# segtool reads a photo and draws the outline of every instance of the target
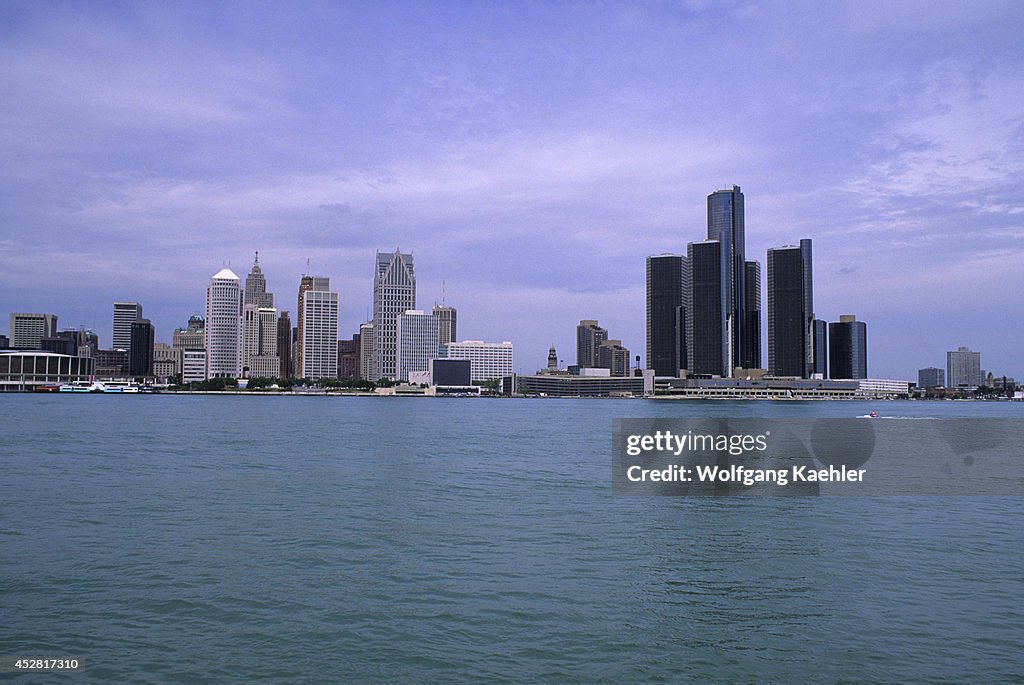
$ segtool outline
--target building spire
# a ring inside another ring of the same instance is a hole
[[[258,250],[256,250],[255,253],[255,264],[258,264],[259,256]]]

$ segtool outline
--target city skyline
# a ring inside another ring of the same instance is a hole
[[[1002,293],[1020,290],[1024,205],[1019,188],[1024,159],[1018,112],[1024,111],[1024,58],[1016,40],[1024,11],[1018,4],[845,6],[793,9],[773,4],[661,7],[526,6],[515,9],[480,6],[284,9],[120,6],[50,7],[11,3],[0,9],[0,74],[8,96],[0,106],[0,193],[0,301],[7,312],[54,312],[63,328],[87,326],[108,346],[112,302],[140,302],[162,342],[203,307],[203,286],[222,265],[244,274],[256,249],[280,310],[292,310],[299,273],[328,273],[343,302],[338,337],[350,338],[373,305],[368,255],[401,247],[420,261],[417,302],[424,311],[446,299],[460,309],[460,338],[515,341],[517,372],[545,368],[548,346],[571,351],[576,321],[597,318],[635,353],[644,354],[644,258],[664,252],[679,253],[704,230],[707,194],[737,184],[746,192],[746,259],[764,262],[766,250],[807,236],[815,241],[815,308],[831,321],[846,311],[869,323],[871,376],[914,379],[918,368],[943,365],[946,351],[964,346],[983,351],[987,369],[1024,377],[1016,348],[1024,305]]]

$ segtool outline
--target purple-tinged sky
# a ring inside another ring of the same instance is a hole
[[[849,312],[868,322],[870,376],[914,379],[919,366],[945,366],[945,351],[964,344],[981,351],[984,369],[1024,378],[1024,4],[1017,2],[834,2],[539,3],[3,3],[0,7],[0,310],[58,313],[60,327],[90,326],[110,345],[113,300],[140,300],[161,341],[202,307],[208,278],[227,262],[244,279],[256,250],[280,308],[294,310],[299,276],[307,269],[330,277],[342,303],[341,336],[350,337],[371,307],[375,249],[414,251],[421,308],[442,298],[459,309],[459,337],[515,341],[517,371],[540,369],[553,342],[566,363],[573,363],[576,321],[596,317],[634,353],[644,354],[644,258],[705,238],[705,197],[715,189],[739,183],[746,197],[747,255],[763,262],[766,248],[814,239],[815,314],[830,321]]]

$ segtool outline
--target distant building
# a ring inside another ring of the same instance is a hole
[[[432,312],[438,321],[439,335],[439,344],[443,345],[457,340],[457,313],[455,307],[434,305]]]
[[[238,378],[242,373],[242,312],[243,300],[239,277],[229,269],[224,268],[212,277],[207,290],[205,324],[205,348],[207,352],[207,378]]]
[[[324,378],[335,378],[337,373],[337,343],[339,311],[339,302],[338,293],[329,290],[329,279],[319,277],[313,284],[313,288],[302,293],[302,313],[301,318],[303,329],[300,335],[302,352],[300,356],[302,364],[301,377],[316,380]]]
[[[56,335],[58,336],[40,338],[39,349],[57,354],[68,356],[77,356],[77,350],[74,340],[65,336]]]
[[[812,373],[812,377],[824,378],[828,378],[828,349],[827,322],[820,319],[815,319],[813,323],[813,353],[814,359]]]
[[[107,350],[99,349],[96,354],[95,375],[100,378],[126,378],[129,373],[129,354],[127,350],[121,349]]]
[[[198,315],[192,315],[189,320],[186,328],[177,328],[172,334],[172,348],[177,351],[178,367],[176,373],[184,374],[185,350],[198,351],[204,351],[203,359],[205,364],[205,319]],[[204,380],[203,376],[194,380]]]
[[[8,349],[10,346],[10,338],[5,335],[0,335],[0,349]]]
[[[123,349],[130,352],[131,338],[131,324],[143,317],[143,310],[142,305],[136,302],[114,302],[113,307],[113,323],[111,349]]]
[[[422,372],[430,370],[430,360],[440,357],[438,352],[439,322],[434,313],[428,314],[420,310],[408,310],[397,317],[397,353],[396,363],[398,380],[408,381],[410,372]]]
[[[207,352],[203,349],[184,349],[182,352],[182,383],[187,384],[193,382],[200,382],[206,379],[207,359]]]
[[[375,380],[382,378],[395,380],[400,376],[397,365],[398,349],[398,317],[405,312],[416,309],[416,281],[412,254],[402,253],[398,249],[393,253],[376,252],[376,266],[374,284],[373,343],[373,364]]]
[[[769,249],[767,253],[768,339],[768,374],[777,377],[811,378],[815,365],[812,266],[812,240],[803,238],[798,246],[788,246]]]
[[[687,244],[687,258],[689,286],[684,304],[686,308],[686,345],[690,375],[729,377],[732,364],[729,321],[724,308],[729,296],[723,289],[723,268],[722,247],[716,239]]]
[[[360,369],[360,334],[356,333],[351,340],[338,340],[338,369],[337,374],[338,378],[354,380],[359,379]]]
[[[292,329],[290,316],[288,311],[283,311],[278,318],[277,327],[277,352],[279,360],[279,373],[281,378],[289,378],[294,376],[294,370],[292,362]]]
[[[471,370],[471,361],[467,359],[444,359],[432,359],[430,369],[430,384],[434,386],[455,387],[467,387],[472,385]]]
[[[615,376],[624,376],[629,375],[630,367],[629,350],[621,345],[621,340],[604,340],[598,348],[597,353],[597,362],[596,367],[610,370],[610,375]]]
[[[300,280],[298,295],[297,320],[295,343],[294,364],[296,375],[300,376],[304,366],[303,356],[305,327],[304,316],[304,293],[310,290],[329,291],[329,279],[324,277],[303,275]]]
[[[272,307],[259,307],[253,304],[245,304],[243,310],[243,369],[248,368],[250,377],[274,378],[280,377],[280,361],[277,348],[278,338],[278,321],[277,310]]]
[[[507,375],[501,379],[500,389],[503,394],[532,395],[559,397],[649,396],[654,393],[654,370],[647,370],[642,376],[615,377],[609,376],[539,374],[535,375]]]
[[[254,263],[246,279],[244,289],[244,305],[253,305],[257,308],[274,308],[274,298],[273,294],[266,291],[266,280],[258,261],[258,250],[255,256]]]
[[[147,319],[139,319],[131,323],[131,342],[129,350],[129,375],[133,377],[146,377],[154,375],[154,342],[155,332],[152,323]]]
[[[604,341],[608,340],[608,333],[606,329],[600,327],[597,320],[581,320],[577,327],[576,363],[580,368],[598,367],[598,349]]]
[[[951,388],[976,389],[984,384],[984,376],[981,368],[980,353],[972,351],[967,347],[960,347],[955,351],[947,351],[947,384]]]
[[[0,353],[0,392],[30,391],[40,386],[89,381],[94,377],[96,360],[90,357],[69,356],[34,350],[28,351],[6,350]]]
[[[744,293],[745,305],[743,313],[744,321],[742,332],[741,351],[742,351],[741,366],[746,369],[762,368],[761,360],[761,264],[756,261],[746,261],[744,268],[745,272]]]
[[[839,322],[828,324],[829,351],[829,361],[830,379],[867,379],[867,347],[866,324],[852,315],[842,315]]]
[[[375,377],[376,369],[374,355],[374,327],[372,322],[368,322],[360,325],[359,341],[360,347],[360,369],[359,378],[370,381],[375,381],[379,379]]]
[[[160,381],[164,382],[181,373],[182,359],[182,350],[173,348],[165,343],[155,343],[153,347],[153,375]]]
[[[51,314],[29,313],[10,313],[10,347],[15,349],[32,350],[41,350],[41,341],[44,338],[57,336],[57,315]]]
[[[680,370],[688,367],[686,328],[686,311],[684,305],[684,294],[689,264],[683,255],[662,254],[646,257],[646,347],[647,369],[653,369],[656,375],[663,377],[679,375]]]
[[[556,350],[553,344],[549,350],[547,368],[549,372],[554,372],[558,370],[558,359]]]
[[[513,342],[506,341],[499,343],[489,343],[477,340],[470,340],[450,343],[444,347],[444,357],[450,359],[467,359],[471,361],[471,369],[472,381],[480,382],[497,380],[513,373]]]
[[[945,375],[943,369],[930,367],[918,370],[918,388],[933,388],[945,386]]]

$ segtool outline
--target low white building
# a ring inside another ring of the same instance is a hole
[[[443,346],[444,357],[451,359],[468,359],[471,363],[471,378],[472,382],[498,380],[513,373],[513,342],[506,341],[499,343],[489,343],[477,340],[468,340],[460,342],[453,342]]]
[[[207,354],[205,350],[201,349],[186,349],[182,351],[182,383],[199,382],[206,379],[206,368]]]

